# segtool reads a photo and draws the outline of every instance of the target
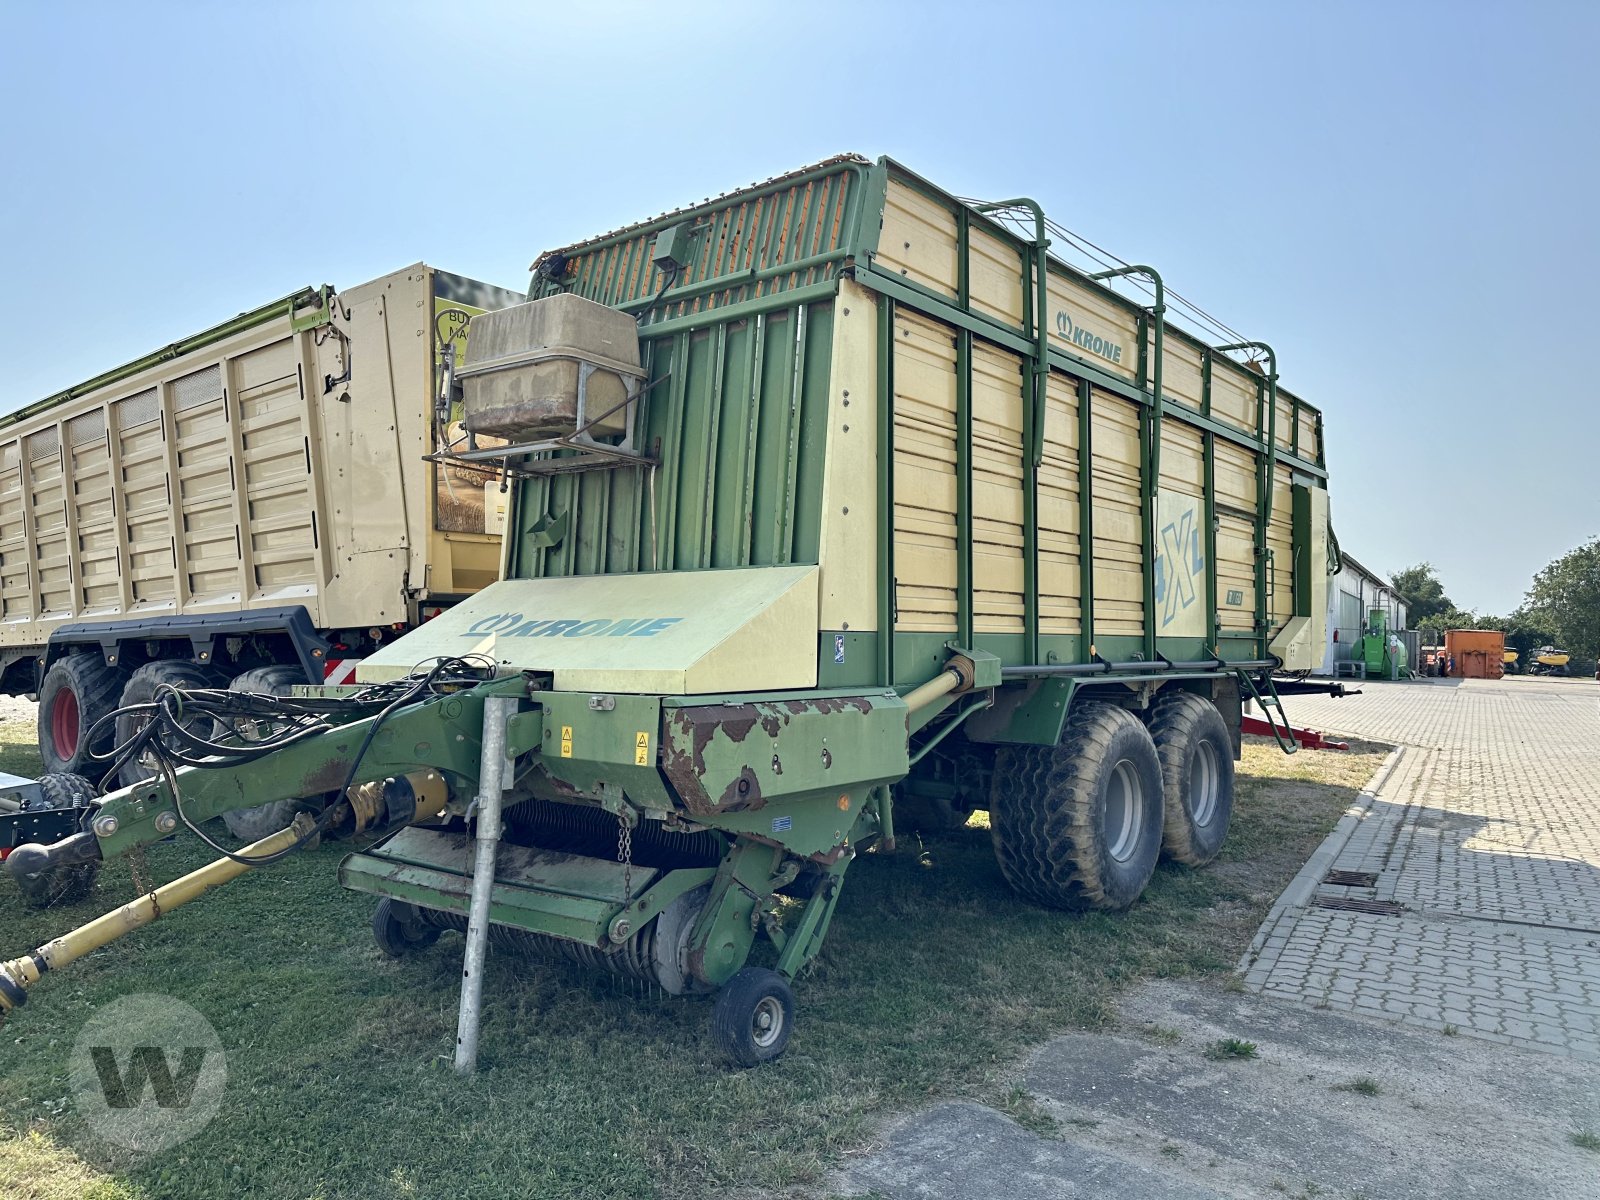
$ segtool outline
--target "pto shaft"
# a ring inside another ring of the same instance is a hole
[[[28,990],[46,971],[59,969],[247,872],[252,867],[231,858],[222,858],[158,888],[47,943],[27,955],[0,964],[0,1023],[14,1009],[26,1003]],[[242,858],[262,858],[292,846],[302,835],[311,833],[315,821],[307,814],[299,814],[292,825],[238,851]]]

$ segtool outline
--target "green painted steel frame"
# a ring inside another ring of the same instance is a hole
[[[1201,430],[1206,469],[1207,629],[1193,651],[1231,659],[1260,657],[1266,643],[1265,612],[1252,635],[1221,637],[1215,567],[1217,513],[1213,490],[1217,438],[1252,451],[1258,462],[1284,461],[1313,480],[1327,478],[1321,450],[1322,413],[1276,386],[1276,370],[1263,386],[1255,430],[1239,429],[1212,416],[1210,388],[1217,349],[1166,323],[1161,277],[1145,266],[1125,268],[1120,274],[1147,274],[1157,281],[1156,306],[1149,309],[1049,255],[1042,211],[1032,202],[1020,202],[1035,218],[1032,239],[958,200],[887,157],[872,164],[839,159],[570,249],[570,253],[592,254],[687,220],[710,220],[758,197],[836,172],[849,172],[850,184],[827,193],[848,196],[836,228],[836,245],[820,255],[738,271],[712,270],[709,278],[670,290],[641,332],[652,360],[680,362],[689,334],[714,326],[716,372],[730,371],[730,329],[738,322],[762,323],[763,315],[784,309],[797,312],[836,293],[838,276],[849,274],[880,295],[878,388],[889,399],[879,410],[879,634],[849,633],[846,640],[866,651],[875,668],[865,678],[824,665],[822,683],[894,685],[930,673],[917,635],[890,635],[897,613],[894,553],[894,325],[899,304],[951,325],[957,333],[957,636],[962,644],[983,644],[1011,661],[1057,663],[1068,640],[1086,661],[1093,647],[1115,657],[1157,657],[1152,598],[1153,570],[1145,563],[1146,627],[1137,647],[1120,637],[1094,647],[1092,400],[1094,388],[1140,405],[1146,525],[1153,525],[1154,492],[1159,486],[1161,424],[1169,415]],[[1011,636],[974,634],[971,379],[975,338],[1023,356],[1032,383],[1026,394],[1024,520],[1024,631],[1013,647]],[[1038,612],[1036,463],[1042,452],[1048,373],[1053,368],[1078,379],[1082,638],[1040,637]],[[891,177],[949,207],[959,243],[954,299],[876,265],[877,240]],[[1051,343],[1043,322],[1051,271],[1092,287],[1140,321],[1141,370],[1132,384]],[[969,270],[971,233],[977,227],[1017,248],[1024,301],[1023,320],[1015,326],[973,308]],[[652,561],[635,548],[622,569],[674,568],[679,506],[691,502],[702,509],[714,500],[714,478],[693,499],[664,487]],[[1160,377],[1169,336],[1196,347],[1202,363],[1202,399],[1197,409],[1165,395]],[[802,519],[794,506],[801,486],[791,470],[784,471],[781,507],[770,516],[776,544]],[[1296,426],[1286,450],[1276,446],[1276,393],[1290,400]],[[780,430],[791,469],[798,430],[791,403],[805,385],[798,381],[789,388],[788,422]],[[1300,413],[1310,413],[1319,435],[1316,462],[1302,456]],[[749,283],[789,276],[801,285],[755,296]],[[670,422],[662,457],[680,452],[682,410]],[[682,386],[674,371],[659,404],[682,405]],[[691,313],[673,302],[694,295],[712,295],[714,304]],[[1257,605],[1267,605],[1268,564],[1258,563]],[[829,277],[806,284],[800,267],[826,267]],[[749,410],[741,416],[759,437],[765,414]],[[713,425],[706,438],[715,448],[729,435],[726,425]],[[1257,512],[1257,546],[1266,549],[1266,513]],[[701,511],[695,539],[704,548],[710,516]],[[765,215],[754,234],[762,245],[773,246]],[[752,464],[745,462],[740,498],[749,499]],[[642,292],[617,299],[625,308],[647,299]],[[1155,554],[1152,537],[1145,535],[1145,557]],[[752,379],[761,378],[756,365],[743,363]]]

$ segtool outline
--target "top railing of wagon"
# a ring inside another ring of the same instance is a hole
[[[870,287],[874,277],[896,289],[926,292],[931,303],[950,300],[876,265],[885,200],[891,181],[911,188],[959,217],[962,228],[979,229],[1010,247],[1027,272],[1036,245],[1004,219],[1005,214],[986,211],[942,189],[887,156],[874,162],[852,154],[840,156],[541,255],[534,263],[530,298],[571,291],[638,316],[646,338],[831,295],[839,275],[853,270]],[[1277,400],[1292,407],[1295,448],[1289,457],[1315,474],[1325,474],[1320,410],[1278,385]],[[1142,319],[1148,306],[1050,252],[1049,275],[1095,293],[1106,303]],[[1166,337],[1187,346],[1209,363],[1257,383],[1261,374],[1167,315]],[[968,310],[968,318],[993,326],[997,339],[1026,348],[1038,331],[1030,308],[1019,322]],[[675,246],[676,268],[661,267],[656,261],[658,240],[664,233]],[[1302,449],[1298,437],[1302,416],[1316,427],[1315,445]],[[1052,340],[1050,357],[1076,363],[1080,357]],[[1084,356],[1080,363],[1091,376],[1104,365]]]

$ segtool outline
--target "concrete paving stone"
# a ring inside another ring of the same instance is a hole
[[[1331,841],[1318,853],[1336,869],[1377,871],[1378,893],[1403,901],[1409,910],[1398,917],[1292,908],[1278,910],[1253,983],[1313,1004],[1336,1000],[1360,1011],[1377,1011],[1435,1025],[1445,1020],[1475,1034],[1507,1024],[1528,1043],[1590,1056],[1600,1035],[1600,790],[1600,740],[1594,736],[1600,690],[1590,680],[1513,680],[1380,683],[1351,698],[1293,697],[1290,717],[1309,727],[1405,746],[1343,844]],[[1359,894],[1356,890],[1332,888],[1326,894]]]

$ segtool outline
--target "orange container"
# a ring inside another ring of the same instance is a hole
[[[1464,629],[1445,631],[1445,652],[1449,665],[1449,675],[1460,678],[1478,678],[1497,679],[1502,677],[1504,669],[1505,636],[1501,631]]]

